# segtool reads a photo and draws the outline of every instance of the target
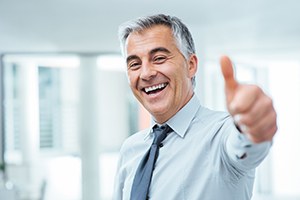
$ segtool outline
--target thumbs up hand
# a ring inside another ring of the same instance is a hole
[[[227,108],[229,112],[233,117],[237,127],[239,128],[241,132],[247,136],[251,141],[255,143],[259,143],[271,140],[275,134],[277,130],[277,124],[276,119],[277,115],[273,106],[272,99],[265,94],[262,89],[255,85],[250,85],[240,84],[236,81],[234,77],[234,73],[232,63],[227,56],[223,56],[220,61],[222,72],[225,82],[225,89]]]

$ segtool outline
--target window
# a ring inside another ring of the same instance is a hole
[[[5,150],[5,159],[8,166],[8,177],[17,187],[21,189],[20,194],[28,192],[28,199],[37,198],[31,195],[39,193],[42,185],[46,185],[45,191],[45,199],[72,200],[81,198],[81,184],[82,162],[87,161],[81,158],[83,146],[89,146],[81,142],[89,130],[84,129],[85,125],[93,121],[95,129],[92,133],[100,135],[90,138],[99,138],[96,142],[100,148],[97,151],[99,163],[99,180],[101,197],[110,199],[119,149],[123,140],[138,129],[138,106],[129,89],[123,61],[119,55],[78,55],[71,55],[23,54],[18,55],[7,55],[3,57],[4,108]],[[93,103],[93,107],[97,115],[91,115],[85,112],[89,102]],[[85,92],[91,92],[96,100],[90,101],[84,96]],[[95,80],[91,80],[91,67],[94,63]],[[22,189],[27,187],[33,188],[33,191]],[[30,174],[30,181],[26,178],[25,174]],[[61,177],[67,182],[62,182]],[[69,188],[63,188],[66,184]]]
[[[277,112],[277,122],[279,128],[275,137],[273,146],[268,156],[258,168],[254,190],[254,195],[253,200],[271,200],[275,199],[282,200],[290,200],[299,199],[300,195],[299,189],[300,185],[300,175],[299,171],[300,163],[300,158],[298,154],[300,151],[299,140],[300,142],[300,129],[298,125],[300,117],[300,108],[299,104],[300,100],[300,63],[296,60],[281,60],[271,61],[258,59],[254,62],[255,59],[248,61],[244,59],[237,59],[236,63],[236,78],[243,83],[252,83],[260,85],[264,90],[268,94],[273,98],[275,108]],[[217,61],[209,61],[205,63],[204,86],[204,104],[211,108],[219,110],[226,110],[224,91],[224,85],[220,67]]]

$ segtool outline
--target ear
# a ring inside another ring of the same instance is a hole
[[[196,55],[194,54],[192,54],[189,59],[189,64],[188,62],[189,66],[188,70],[189,72],[189,76],[190,78],[194,77],[197,71],[198,61],[198,59]]]

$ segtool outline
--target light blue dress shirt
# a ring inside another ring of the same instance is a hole
[[[262,161],[266,156],[271,146],[271,142],[266,142],[258,144],[253,144],[242,134],[236,128],[231,117],[228,113],[213,111],[201,106],[198,99],[195,94],[188,103],[174,116],[166,122],[173,130],[163,142],[163,147],[160,148],[159,156],[156,163],[149,192],[149,199],[154,200],[247,200],[251,199],[255,174],[255,169]],[[153,140],[152,127],[139,132],[131,136],[125,141],[120,150],[120,156],[117,173],[115,181],[114,196],[114,200],[129,200],[134,176],[139,163],[144,155],[150,147]]]

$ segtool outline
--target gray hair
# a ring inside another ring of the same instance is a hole
[[[195,47],[193,39],[191,34],[186,25],[182,23],[180,19],[176,17],[162,14],[156,14],[158,15],[153,15],[139,18],[135,20],[129,21],[123,24],[119,28],[119,37],[122,53],[125,57],[125,49],[126,41],[131,32],[141,32],[146,29],[150,28],[157,25],[163,25],[169,27],[172,31],[173,36],[176,42],[177,46],[179,50],[188,61],[190,55],[195,54]],[[195,85],[195,80],[194,76],[192,79],[193,85]]]

